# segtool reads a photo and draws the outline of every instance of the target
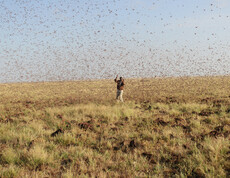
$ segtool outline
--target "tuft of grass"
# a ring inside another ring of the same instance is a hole
[[[9,167],[2,167],[0,164],[0,171],[1,169],[0,173],[0,177],[8,178],[17,177],[20,169],[17,167],[13,165],[9,165]]]
[[[2,154],[0,158],[0,162],[3,164],[10,164],[8,165],[12,164],[12,165],[17,163],[19,159],[19,156],[17,152],[15,152],[17,151],[11,148],[6,148]]]

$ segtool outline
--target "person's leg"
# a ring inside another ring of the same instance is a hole
[[[120,101],[123,102],[123,90],[120,90]]]
[[[117,100],[118,100],[120,95],[120,91],[117,89],[116,101]]]

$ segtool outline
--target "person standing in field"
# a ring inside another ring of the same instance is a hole
[[[114,80],[117,84],[117,92],[116,99],[121,101],[122,103],[123,101],[123,91],[125,83],[124,84],[124,80],[121,76],[119,81],[118,78],[118,74]]]

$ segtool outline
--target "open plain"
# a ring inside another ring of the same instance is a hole
[[[200,77],[133,79],[127,79],[124,92],[124,103],[115,102],[116,86],[113,80],[77,81],[0,84],[0,177],[138,177],[229,177],[230,171],[230,76],[221,76],[219,77]]]

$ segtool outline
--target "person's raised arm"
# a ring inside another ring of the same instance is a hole
[[[118,74],[114,80],[116,82],[117,84],[117,82]]]

